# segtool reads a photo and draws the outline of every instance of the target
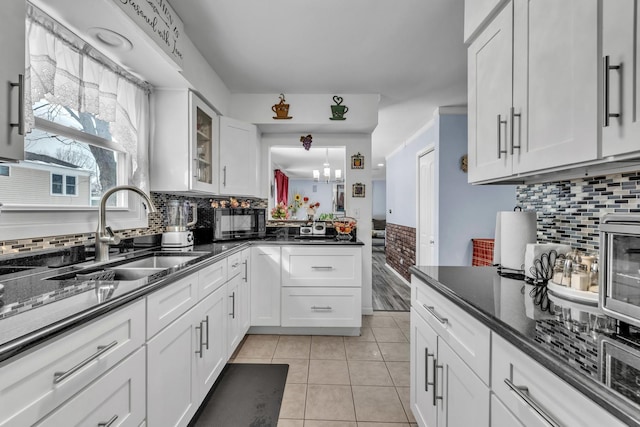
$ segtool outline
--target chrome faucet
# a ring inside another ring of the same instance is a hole
[[[107,261],[109,258],[109,244],[119,244],[120,238],[114,234],[111,228],[106,225],[106,203],[108,198],[115,192],[126,190],[132,191],[138,194],[147,202],[149,209],[149,213],[158,212],[148,195],[138,187],[127,185],[123,185],[114,187],[106,191],[101,198],[99,208],[99,215],[97,229],[95,236],[95,261]]]

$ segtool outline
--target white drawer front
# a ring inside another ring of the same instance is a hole
[[[362,256],[360,247],[355,248],[333,247],[329,250],[325,248],[301,247],[283,247],[282,252],[282,286],[325,286],[329,285],[333,287],[341,286],[352,287],[361,286],[362,278]]]
[[[237,252],[231,255],[227,258],[228,278],[229,280],[244,271],[244,265],[242,262],[242,252]]]
[[[17,359],[4,364],[0,369],[0,426],[31,425],[61,404],[145,343],[145,305],[143,299],[98,319],[62,337],[31,351]],[[61,378],[57,373],[66,373]]]
[[[622,427],[624,424],[568,384],[500,337],[493,333],[492,342],[492,390],[500,400],[515,416],[523,425],[535,427],[540,426],[548,427],[549,423],[544,418],[544,414],[561,426],[595,426]],[[505,380],[509,381],[514,387],[527,387],[528,391],[523,393],[527,398],[522,397],[507,384]]]
[[[227,260],[221,260],[212,265],[205,268],[198,273],[199,286],[198,293],[199,299],[202,299],[221,286],[227,281]]]
[[[127,427],[138,427],[144,420],[146,412],[145,359],[145,351],[142,347],[136,352],[59,408],[36,425],[40,427],[81,426],[97,426],[106,425],[113,419],[112,426]]]
[[[282,289],[282,315],[281,326],[286,327],[361,327],[361,288],[296,288],[290,287]]]
[[[489,385],[490,375],[490,330],[485,326],[433,289],[412,275],[412,306],[434,329],[439,336],[447,342],[450,346],[472,369],[482,380],[485,384]]]
[[[147,296],[147,339],[149,339],[162,329],[168,325],[196,304],[198,300],[198,279],[199,275],[196,273],[170,284]]]

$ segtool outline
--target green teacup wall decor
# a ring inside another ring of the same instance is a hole
[[[289,108],[289,104],[285,103],[285,96],[281,92],[280,97],[280,103],[272,105],[272,111],[277,115],[272,118],[275,119],[290,119],[293,117],[288,116]]]
[[[334,96],[333,101],[337,104],[331,106],[332,117],[329,118],[332,120],[347,120],[344,116],[349,110],[347,106],[341,105],[343,101],[343,98],[339,96]]]

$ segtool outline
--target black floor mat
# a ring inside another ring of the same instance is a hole
[[[289,366],[285,364],[227,364],[209,394],[190,423],[189,427],[276,427],[277,423]]]

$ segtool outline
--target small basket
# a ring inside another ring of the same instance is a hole
[[[332,224],[336,232],[337,238],[339,240],[351,240],[352,236],[351,232],[357,227],[357,222],[355,218],[349,217],[341,217],[339,218],[333,218]]]

